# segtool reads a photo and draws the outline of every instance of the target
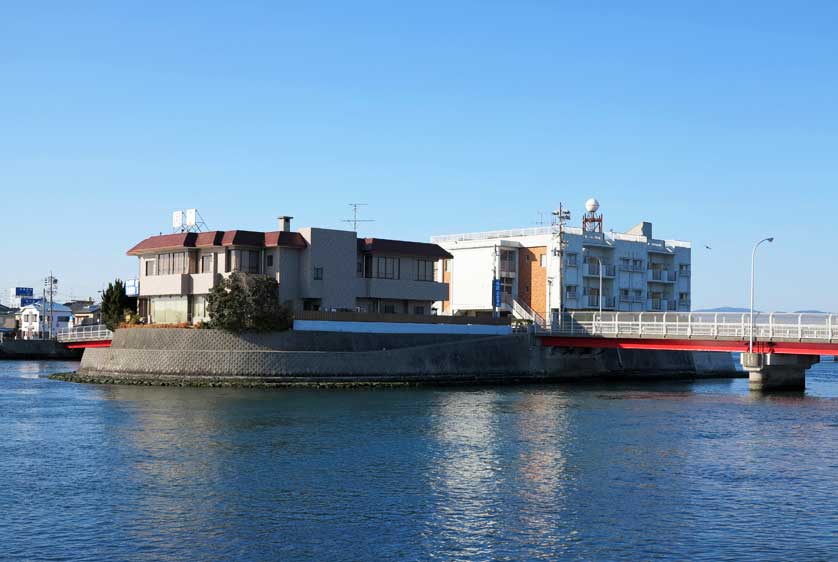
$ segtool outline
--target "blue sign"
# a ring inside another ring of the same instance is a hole
[[[139,279],[128,279],[125,283],[125,292],[126,296],[131,297],[139,297]]]
[[[34,293],[33,292],[33,288],[21,287],[15,287],[15,297],[32,297]]]
[[[20,306],[23,307],[32,305],[37,304],[41,302],[41,298],[27,298],[25,297],[20,299]]]
[[[493,307],[498,308],[502,305],[502,287],[500,279],[494,279],[492,284],[493,300]]]

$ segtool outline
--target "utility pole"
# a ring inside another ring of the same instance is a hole
[[[49,296],[49,306],[47,320],[47,328],[48,338],[52,340],[54,328],[53,324],[54,314],[54,298],[56,291],[57,280],[53,275],[51,270],[49,276],[44,281],[45,288],[44,295],[44,299],[42,303],[42,309],[46,315],[47,313],[47,306],[46,297]]]
[[[353,209],[353,218],[349,219],[345,219],[340,222],[351,223],[353,224],[353,231],[357,233],[358,231],[358,223],[376,222],[372,219],[360,219],[358,216],[359,211],[359,207],[368,205],[364,203],[351,203],[349,204]]]
[[[559,325],[561,326],[565,312],[565,300],[563,292],[564,264],[563,258],[567,245],[564,236],[565,223],[571,219],[570,211],[560,202],[559,208],[552,212],[554,217],[553,224],[553,236],[554,240],[553,249],[553,256],[558,257],[559,263],[559,274],[558,283],[550,283],[551,294],[553,285],[557,285],[559,293]],[[552,293],[548,298],[548,309],[550,310],[551,324],[552,322]]]
[[[492,304],[493,318],[499,318],[499,313],[495,296],[496,292],[496,287],[499,282],[498,272],[498,268],[499,250],[497,245],[495,245],[493,255],[493,271],[492,294]]]

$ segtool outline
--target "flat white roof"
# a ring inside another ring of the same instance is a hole
[[[448,235],[431,236],[431,242],[442,245],[463,242],[496,239],[543,236],[553,236],[555,227],[549,226],[524,228]],[[651,239],[638,235],[610,231],[603,234],[603,240],[616,240],[643,243],[656,247],[672,247],[691,248],[691,243],[687,241],[675,240]],[[565,227],[565,234],[583,236],[582,228],[577,227]]]

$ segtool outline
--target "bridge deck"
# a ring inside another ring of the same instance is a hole
[[[558,324],[548,328],[538,326],[535,331],[545,345],[568,347],[726,351],[747,351],[752,328],[749,314],[731,313],[678,313],[572,312],[565,315]],[[830,314],[805,314],[761,313],[754,315],[753,331],[755,351],[763,353],[830,355],[838,355],[838,318]]]

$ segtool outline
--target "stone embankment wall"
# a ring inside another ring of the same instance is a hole
[[[71,379],[94,382],[117,382],[155,384],[325,384],[506,382],[532,380],[572,380],[617,377],[681,378],[703,376],[731,376],[736,372],[730,354],[719,354],[696,361],[696,356],[688,352],[616,352],[612,350],[568,350],[539,347],[526,333],[507,336],[391,335],[320,332],[292,332],[238,335],[213,330],[135,329],[117,331],[111,348],[86,349],[79,372]]]
[[[0,359],[19,359],[23,360],[34,359],[77,360],[82,357],[82,350],[74,349],[68,349],[63,345],[55,341],[49,340],[7,340],[0,343]]]

